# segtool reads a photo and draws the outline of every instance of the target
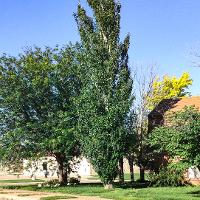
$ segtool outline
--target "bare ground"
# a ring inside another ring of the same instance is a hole
[[[67,200],[105,200],[105,199],[98,197],[80,196],[68,194],[59,193],[41,192],[30,191],[20,190],[16,190],[0,189],[0,200],[40,200],[41,197],[56,196],[69,196],[73,197]],[[64,197],[63,200],[65,199]]]

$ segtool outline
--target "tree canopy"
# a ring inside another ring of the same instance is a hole
[[[43,50],[39,48],[30,48],[18,57],[12,57],[4,55],[0,59],[0,129],[0,143],[1,147],[0,151],[1,159],[7,162],[27,158],[51,155],[55,157],[59,164],[60,174],[62,180],[65,171],[69,168],[69,162],[74,156],[79,155],[79,143],[75,136],[75,132],[77,120],[75,100],[79,94],[80,90],[80,82],[75,73],[77,66],[74,55],[74,52],[78,51],[78,47],[69,46],[61,49],[57,48],[53,49],[47,47]]]

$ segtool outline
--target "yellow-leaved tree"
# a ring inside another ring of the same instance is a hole
[[[189,73],[188,72],[184,72],[180,77],[181,78],[174,77],[176,76],[171,77],[167,75],[166,75],[161,79],[158,77],[157,76],[153,82],[152,87],[152,88],[146,98],[147,98],[148,106],[149,110],[152,110],[161,100],[166,99],[172,98],[181,97],[185,96],[189,94],[186,90],[192,83],[192,80]]]

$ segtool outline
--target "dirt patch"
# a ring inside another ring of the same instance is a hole
[[[0,200],[40,200],[40,199],[45,197],[62,196],[64,200],[68,199],[69,200],[107,200],[99,197],[80,196],[68,194],[58,193],[43,192],[39,192],[29,191],[31,192],[24,190],[13,190],[1,189],[0,192]],[[67,197],[67,198],[64,197],[68,196]],[[60,200],[62,200],[61,198]]]

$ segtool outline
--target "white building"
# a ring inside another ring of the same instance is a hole
[[[42,157],[36,160],[32,161],[28,160],[24,160],[23,165],[23,175],[27,177],[40,177],[57,178],[59,175],[58,168],[58,164],[55,158],[50,156],[46,157]],[[82,158],[81,160],[80,157],[77,163],[73,168],[74,173],[79,175],[82,176],[88,176],[94,174],[94,171],[91,165],[87,160],[86,158]]]

